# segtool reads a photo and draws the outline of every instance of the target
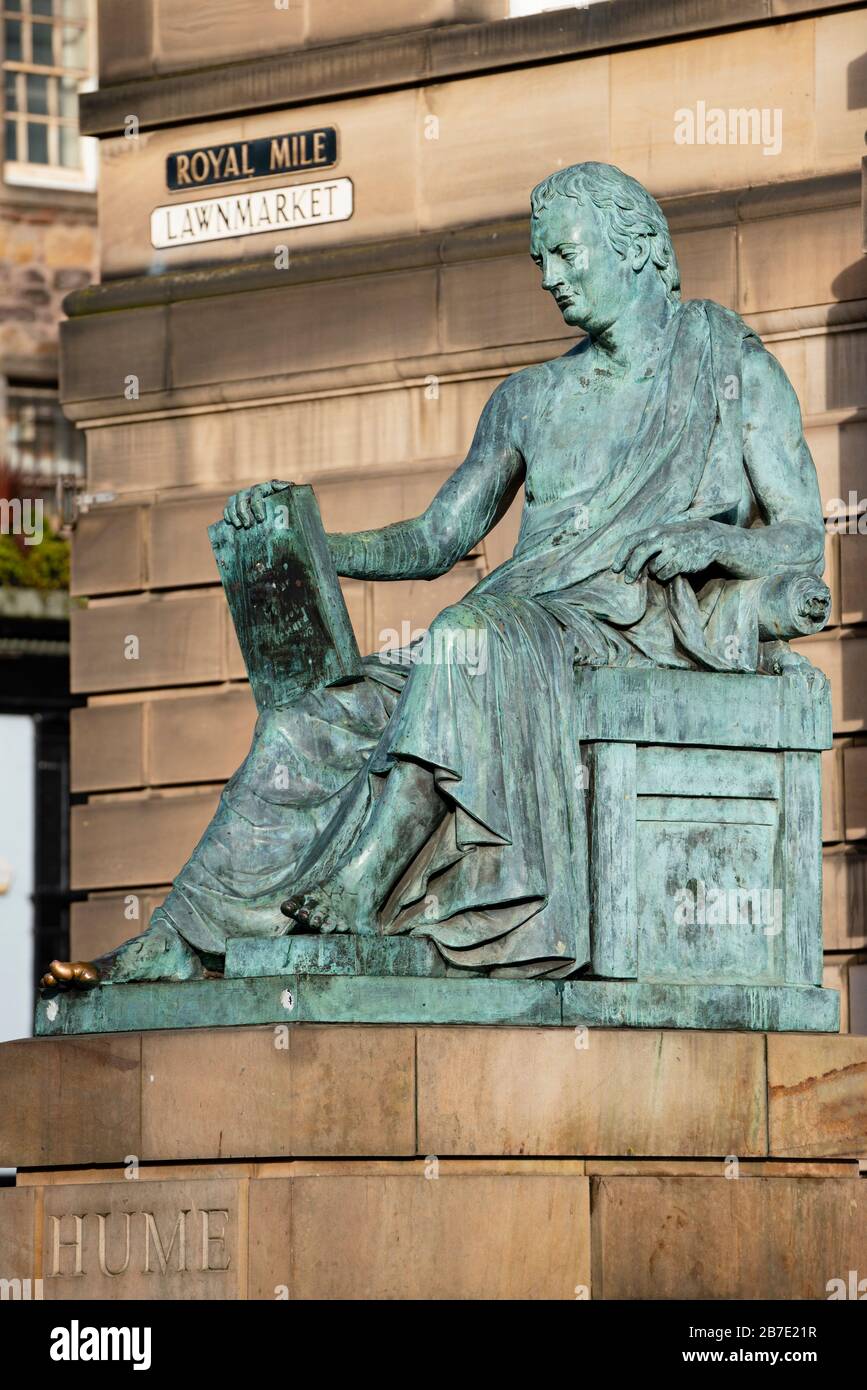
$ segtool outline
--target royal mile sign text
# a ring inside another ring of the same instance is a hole
[[[166,182],[169,190],[176,191],[255,178],[273,177],[288,172],[298,172],[333,167],[337,161],[337,130],[331,126],[317,129],[187,150],[169,155],[166,162]]]

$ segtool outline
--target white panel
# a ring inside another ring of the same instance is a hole
[[[34,1000],[32,988],[33,913],[31,897],[34,887],[34,767],[35,745],[33,722],[29,716],[0,715],[0,1041],[31,1035]]]

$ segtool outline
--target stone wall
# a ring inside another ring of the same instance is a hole
[[[431,26],[499,19],[508,13],[508,0],[362,0],[221,0],[208,0],[207,7],[184,0],[137,0],[134,8],[125,0],[99,0],[100,81],[111,83],[149,73],[160,74],[248,57],[269,56],[275,51],[327,44],[346,38],[387,35]]]
[[[57,373],[58,329],[64,296],[89,284],[98,272],[95,219],[95,211],[68,214],[51,207],[39,206],[39,194],[34,192],[32,206],[12,206],[0,201],[0,357],[5,361],[28,361],[37,372],[41,369]]]
[[[530,1028],[293,1026],[225,1028],[21,1041],[0,1045],[0,1164],[18,1165],[17,1187],[0,1190],[0,1265],[6,1278],[42,1279],[44,1298],[373,1299],[827,1299],[836,1278],[848,1292],[850,1270],[863,1270],[867,1195],[857,1159],[867,1145],[862,1099],[867,1040],[829,1036]],[[22,1087],[33,1100],[21,1114]]]

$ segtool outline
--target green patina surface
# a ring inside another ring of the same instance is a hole
[[[742,673],[736,678],[715,672],[597,668],[576,670],[579,728],[586,739],[734,748],[822,750],[832,745],[831,707],[825,678],[815,669],[803,666],[799,672],[773,678]]]
[[[110,985],[87,992],[40,1000],[36,1014],[37,1035],[77,1034],[240,1025],[308,1023],[433,1024],[678,1028],[765,1031],[837,1031],[839,1026],[839,994],[816,987],[765,987],[661,984],[608,981],[559,982],[299,974],[256,978]]]
[[[239,978],[277,976],[286,974],[400,976],[442,978],[465,978],[468,974],[479,976],[483,972],[469,972],[447,965],[432,942],[420,938],[361,936],[352,934],[328,935],[291,935],[274,939],[232,938],[227,943],[225,962],[225,978]]]

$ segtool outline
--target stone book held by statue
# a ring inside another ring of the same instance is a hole
[[[360,656],[328,545],[315,496],[310,486],[285,486],[262,500],[267,525],[241,530],[222,520],[209,527],[209,535],[258,710],[288,706],[305,691],[359,677],[361,670]]]

